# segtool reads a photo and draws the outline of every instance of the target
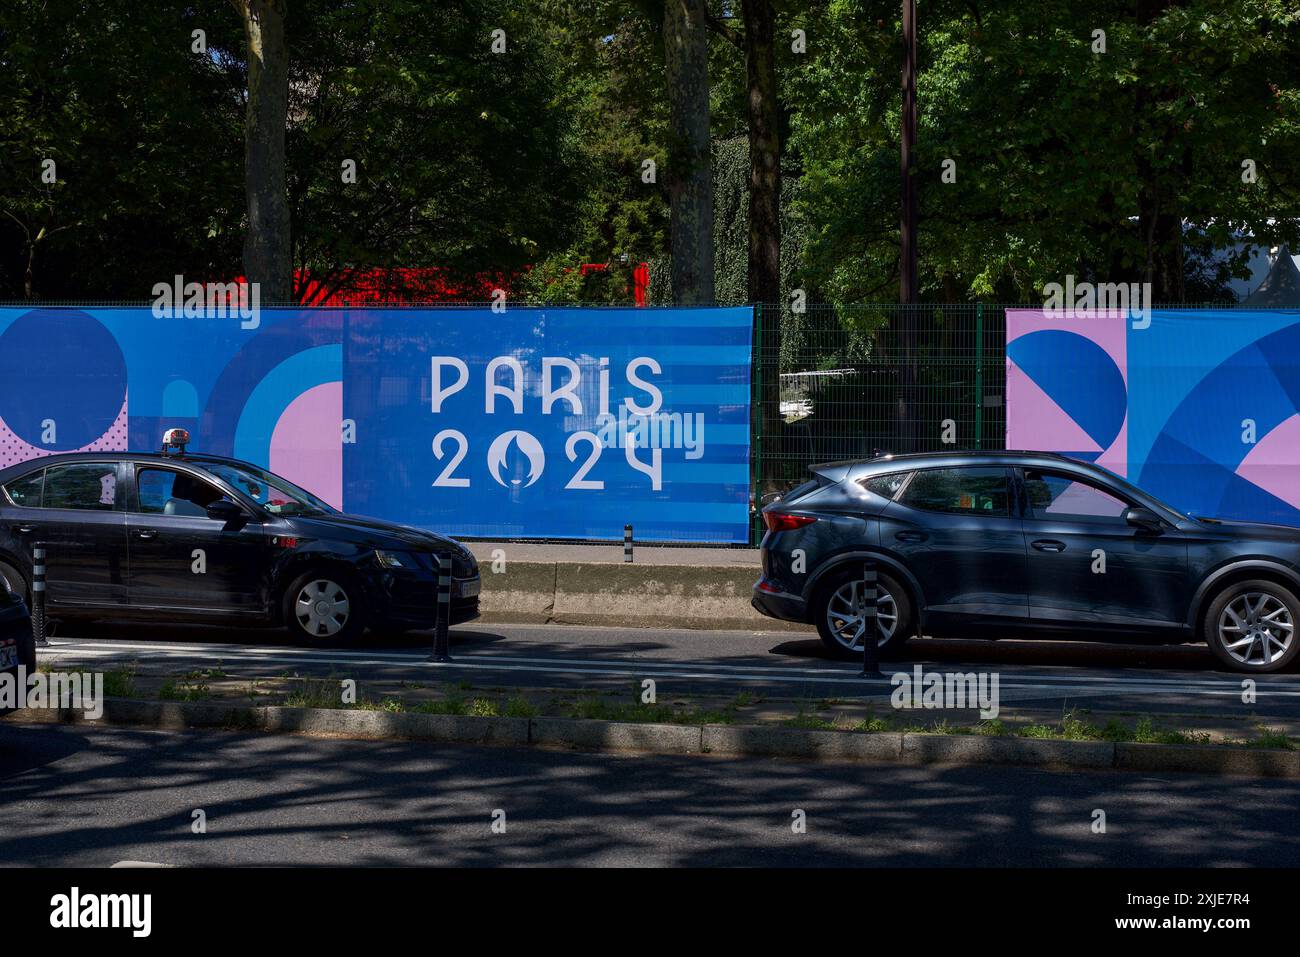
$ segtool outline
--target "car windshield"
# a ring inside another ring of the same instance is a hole
[[[335,509],[314,495],[278,476],[251,465],[236,465],[224,462],[200,461],[200,465],[209,472],[233,486],[273,514],[282,515],[306,515],[335,513]]]
[[[1153,502],[1167,511],[1183,519],[1189,518],[1185,514],[1157,498],[1149,492],[1134,485],[1110,470],[1095,463],[1091,463],[1092,467],[1105,474],[1110,481],[1124,491],[1134,497],[1146,499]]]

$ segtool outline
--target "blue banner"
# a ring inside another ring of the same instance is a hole
[[[58,451],[155,449],[165,428],[185,427],[194,435],[192,450],[234,456],[272,469],[347,511],[466,536],[617,539],[630,523],[638,540],[734,543],[748,539],[751,309],[509,308],[500,313],[485,309],[333,310],[262,310],[256,315],[158,314],[159,309],[0,309],[0,467]]]
[[[1152,309],[1143,316],[1119,311],[1072,318],[1037,309],[1007,310],[1007,446],[1060,452],[1110,468],[1181,511],[1203,516],[1300,525],[1300,309]]]

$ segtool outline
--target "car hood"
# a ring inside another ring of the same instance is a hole
[[[363,516],[339,513],[323,517],[293,517],[294,526],[304,535],[326,538],[343,539],[377,548],[429,550],[441,550],[450,549],[464,557],[469,557],[470,551],[450,537],[412,527]]]
[[[1246,539],[1257,539],[1300,543],[1300,528],[1282,525],[1241,521],[1234,521],[1195,516],[1196,521],[1210,528],[1231,534],[1235,537]]]

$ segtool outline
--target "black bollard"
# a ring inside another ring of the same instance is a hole
[[[633,562],[633,528],[631,524],[627,524],[624,528],[624,562],[629,563]]]
[[[39,646],[48,646],[46,635],[46,548],[44,543],[37,543],[33,548],[32,606],[31,610],[32,627],[35,644]]]
[[[877,572],[872,562],[865,562],[861,591],[862,612],[864,628],[863,635],[863,677],[876,677],[880,676],[877,628],[877,609],[878,593]]]
[[[449,635],[452,559],[449,555],[443,556],[435,553],[433,557],[437,576],[436,619],[431,660],[435,662],[447,662],[451,660],[449,649]]]

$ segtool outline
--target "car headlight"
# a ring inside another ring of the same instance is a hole
[[[418,567],[414,557],[404,552],[383,550],[375,550],[375,556],[381,567],[391,569],[408,569],[413,570]]]

